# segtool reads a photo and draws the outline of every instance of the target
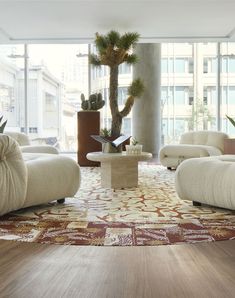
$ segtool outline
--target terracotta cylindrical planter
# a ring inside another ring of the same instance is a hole
[[[235,138],[226,138],[228,139],[224,139],[224,154],[235,154]]]
[[[102,151],[102,147],[100,143],[91,138],[91,135],[99,135],[100,131],[100,112],[98,111],[79,111],[77,114],[78,136],[78,164],[81,166],[99,166],[100,164],[99,162],[95,162],[91,161],[86,158],[87,153],[92,152]]]

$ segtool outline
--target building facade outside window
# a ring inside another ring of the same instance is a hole
[[[88,45],[29,45],[28,105],[29,113],[28,133],[31,139],[49,140],[56,139],[62,151],[77,151],[77,128],[76,113],[80,108],[80,96],[82,92],[88,97]],[[218,63],[217,43],[162,43],[161,78],[162,92],[161,90],[162,140],[163,144],[178,142],[181,134],[189,130],[197,130],[204,129],[217,130],[218,88],[218,79],[217,75]],[[0,113],[8,120],[7,129],[15,131],[24,131],[25,116],[24,95],[24,58],[18,59],[13,55],[24,55],[24,45],[0,45]],[[220,86],[221,90],[220,121],[222,130],[232,135],[235,131],[226,118],[226,114],[235,118],[235,43],[221,43],[221,61]],[[103,66],[99,68],[92,68],[91,75],[91,92],[101,92],[106,103],[105,107],[101,111],[101,127],[111,128],[111,117],[109,105],[109,68]],[[132,68],[124,63],[119,70],[119,80],[118,101],[122,108],[126,100],[128,87],[132,79]],[[132,114],[124,119],[122,133],[132,134],[131,120]]]

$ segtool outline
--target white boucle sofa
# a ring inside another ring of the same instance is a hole
[[[178,194],[181,199],[193,201],[193,205],[199,205],[202,203],[214,206],[235,210],[235,185],[234,181],[235,173],[235,155],[223,155],[219,156],[189,159],[182,162],[177,169],[175,175],[175,186]]]
[[[223,154],[224,148],[224,139],[229,137],[228,135],[222,132],[210,131],[195,131],[193,132],[189,132],[185,133],[181,136],[180,143],[175,145],[167,145],[162,148],[159,153],[160,163],[168,168],[177,168],[180,163],[185,159],[210,156],[215,156]]]
[[[20,147],[16,141],[7,135],[0,134],[0,216],[11,211],[26,207],[50,202],[56,200],[63,202],[65,197],[72,197],[77,191],[80,185],[80,169],[77,163],[73,160],[67,157],[61,156],[57,154],[33,153],[22,153]]]
[[[16,140],[19,145],[22,152],[35,153],[42,153],[57,154],[59,153],[57,149],[57,148],[54,147],[49,145],[31,145],[29,138],[26,134],[18,132],[5,132],[3,133],[11,137]]]

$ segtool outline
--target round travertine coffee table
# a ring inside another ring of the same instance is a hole
[[[101,183],[102,187],[109,188],[117,188],[134,187],[138,187],[138,161],[144,161],[148,160],[152,158],[152,153],[143,152],[137,155],[127,155],[126,152],[120,153],[111,153],[93,152],[87,154],[87,159],[94,161],[98,161],[101,162]]]

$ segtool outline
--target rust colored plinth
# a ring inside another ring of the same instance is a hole
[[[233,138],[228,138],[224,140],[224,154],[235,154],[235,139]]]
[[[87,153],[92,152],[102,151],[102,148],[100,143],[91,138],[91,135],[99,135],[100,131],[100,112],[96,111],[80,111],[77,113],[78,135],[78,164],[81,166],[99,166],[100,164],[99,162],[95,162],[91,161],[86,158]]]

